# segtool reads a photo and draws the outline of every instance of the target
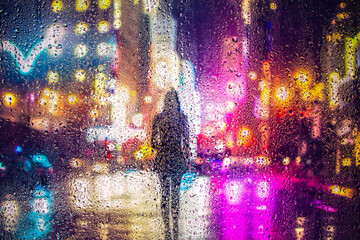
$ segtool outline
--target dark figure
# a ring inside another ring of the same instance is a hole
[[[180,109],[180,105],[177,93],[174,88],[165,95],[164,104],[164,110],[155,116],[153,120],[151,139],[152,147],[158,151],[155,159],[154,170],[158,173],[161,185],[161,195],[162,193],[161,204],[162,214],[165,226],[165,239],[171,239],[170,218],[170,210],[173,221],[173,235],[176,240],[178,236],[179,195],[180,186],[182,175],[187,171],[187,162],[189,158],[189,131],[187,118]]]

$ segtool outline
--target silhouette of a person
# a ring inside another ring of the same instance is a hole
[[[162,215],[165,226],[165,239],[171,239],[170,218],[170,211],[173,219],[173,233],[174,239],[177,239],[178,231],[179,199],[180,184],[182,176],[186,171],[188,166],[187,161],[189,158],[189,131],[187,118],[181,110],[177,93],[173,88],[165,94],[164,107],[163,111],[155,116],[153,120],[151,139],[152,147],[158,151],[155,159],[154,170],[158,173],[161,185],[161,205]]]

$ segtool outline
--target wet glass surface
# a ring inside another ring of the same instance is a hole
[[[278,239],[359,239],[359,195],[360,137],[359,133],[360,9],[357,1],[301,1],[223,0],[219,1],[165,0],[1,0],[0,5],[0,239]]]

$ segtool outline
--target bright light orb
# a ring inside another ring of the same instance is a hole
[[[270,159],[267,157],[263,156],[260,156],[256,157],[256,163],[258,167],[265,167],[269,165],[270,163]]]
[[[97,47],[97,54],[100,56],[106,56],[111,54],[112,46],[109,44],[103,42],[103,43],[98,44]]]
[[[235,103],[231,101],[227,101],[225,104],[225,108],[226,112],[228,112],[232,111],[235,107]]]
[[[276,10],[277,8],[277,4],[275,2],[271,2],[270,5],[270,9],[272,10]]]
[[[85,70],[81,69],[77,69],[79,70],[76,70],[74,76],[77,81],[82,82],[85,80],[86,74]]]
[[[120,28],[122,24],[121,20],[120,19],[116,19],[116,21],[115,19],[113,23],[114,29],[120,29]]]
[[[77,103],[78,100],[76,95],[70,95],[69,94],[68,99],[69,104],[73,105],[73,104]]]
[[[108,22],[104,20],[103,20],[99,22],[97,28],[99,33],[105,33],[109,31],[110,27]]]
[[[52,71],[49,71],[47,75],[47,79],[49,83],[49,84],[53,84],[58,82],[59,80],[59,74],[54,70],[50,70]]]
[[[150,96],[145,96],[144,99],[145,103],[151,103],[152,101],[152,97]]]
[[[289,95],[288,90],[287,91],[286,87],[282,87],[278,88],[278,89],[276,93],[278,98],[278,99],[282,101],[286,101],[288,99]]]
[[[60,0],[54,0],[51,4],[51,9],[54,13],[58,13],[62,10],[63,6],[63,2]]]
[[[79,45],[76,45],[74,49],[74,53],[77,58],[81,58],[85,56],[86,56],[87,52],[87,48],[86,45],[82,44],[77,44]]]
[[[96,109],[92,109],[89,114],[91,118],[95,118],[98,117],[99,114],[97,110]]]
[[[80,22],[76,24],[75,29],[75,31],[74,29],[76,35],[80,36],[84,34],[88,31],[88,24],[84,22]]]
[[[283,162],[282,160],[283,165],[289,165],[290,163],[290,158],[288,157],[283,158]]]
[[[5,106],[8,107],[14,106],[16,103],[16,98],[14,94],[10,93],[5,93],[3,97],[4,102],[3,100]]]
[[[257,78],[257,74],[256,73],[252,71],[252,72],[249,73],[249,78],[252,80],[256,80]]]

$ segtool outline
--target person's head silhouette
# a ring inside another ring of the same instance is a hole
[[[164,100],[164,111],[167,112],[171,112],[180,111],[180,102],[177,93],[174,88],[171,88],[169,92],[166,93]]]

